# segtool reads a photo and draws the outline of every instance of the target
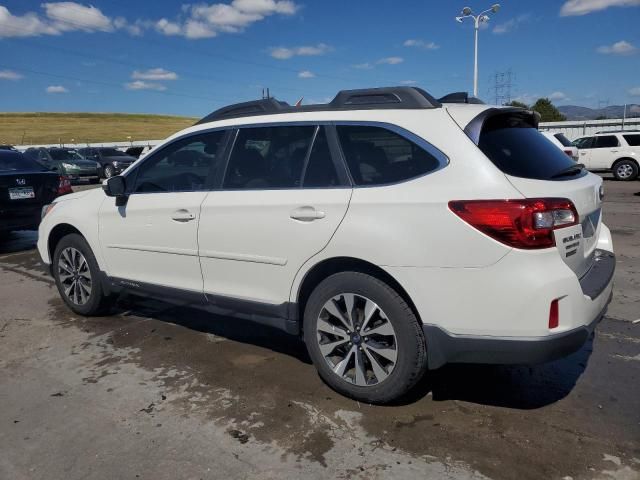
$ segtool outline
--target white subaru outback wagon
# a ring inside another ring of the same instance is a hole
[[[39,253],[53,274],[63,300],[77,314],[94,315],[113,302],[112,297],[121,291],[191,302],[225,316],[250,319],[302,337],[322,378],[337,391],[363,401],[385,403],[404,395],[426,372],[450,362],[535,364],[568,355],[581,347],[605,312],[611,297],[615,262],[610,233],[601,218],[602,183],[538,133],[535,113],[511,107],[490,107],[458,94],[439,100],[415,87],[342,91],[329,104],[293,107],[272,98],[224,107],[165,141],[119,176],[108,179],[100,189],[66,195],[44,209],[38,243]]]

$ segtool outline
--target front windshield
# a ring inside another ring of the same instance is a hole
[[[53,149],[49,151],[50,156],[55,160],[62,161],[66,161],[81,160],[83,159],[75,150]]]

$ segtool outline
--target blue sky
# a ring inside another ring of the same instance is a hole
[[[451,91],[472,90],[473,29],[471,22],[457,23],[453,19],[466,4],[478,12],[492,5],[488,2],[345,0],[220,0],[216,3],[185,4],[181,1],[157,0],[94,0],[90,3],[0,0],[0,111],[76,111],[164,113],[199,116],[225,104],[259,98],[262,87],[269,87],[273,96],[291,103],[304,96],[306,104],[327,101],[340,89],[415,83],[438,97]],[[510,68],[515,76],[511,97],[529,102],[545,95],[558,104],[572,104],[596,107],[600,104],[640,103],[640,0],[505,0],[480,33],[480,97],[491,102],[492,74]]]

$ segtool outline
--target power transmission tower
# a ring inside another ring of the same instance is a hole
[[[510,68],[505,71],[496,71],[493,76],[491,76],[490,81],[492,85],[488,90],[488,95],[492,97],[495,105],[501,105],[512,102],[512,88],[514,85],[515,75]]]

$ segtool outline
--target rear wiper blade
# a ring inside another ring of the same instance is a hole
[[[558,172],[550,177],[551,179],[560,177],[564,176],[568,176],[575,175],[581,172],[585,167],[585,165],[581,163],[577,163],[575,164],[570,166]]]

